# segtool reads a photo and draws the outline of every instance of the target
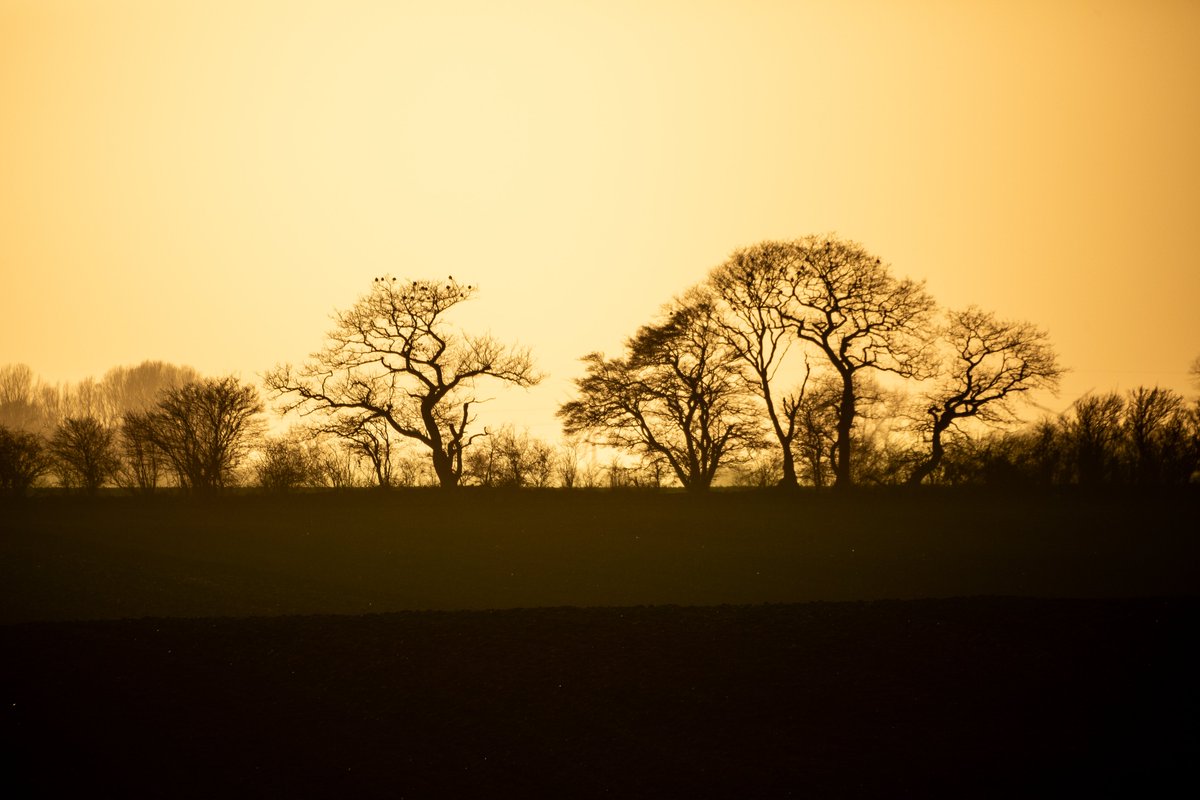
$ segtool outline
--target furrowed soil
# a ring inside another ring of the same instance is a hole
[[[183,497],[39,497],[0,505],[0,669],[9,796],[58,796],[67,791],[116,796],[511,797],[875,797],[1150,796],[1195,793],[1200,746],[1197,495],[1194,491],[1113,494],[964,492],[720,493],[702,499],[666,492],[408,492],[225,497],[207,504]]]

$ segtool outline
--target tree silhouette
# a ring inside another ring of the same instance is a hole
[[[819,351],[841,379],[841,394],[838,404],[835,474],[835,486],[845,487],[852,484],[852,431],[857,413],[855,376],[865,371],[884,371],[915,379],[927,375],[928,322],[934,306],[922,283],[893,277],[886,266],[857,243],[826,237],[809,237],[776,246],[776,261],[783,299],[781,314],[793,334]]]
[[[282,409],[303,414],[348,412],[369,419],[382,419],[397,433],[428,448],[440,486],[457,487],[462,477],[464,451],[478,434],[468,432],[475,418],[471,407],[480,401],[475,392],[476,383],[485,378],[529,388],[540,381],[527,350],[504,346],[489,335],[471,336],[452,331],[445,322],[446,313],[475,294],[475,288],[450,278],[444,281],[375,279],[371,291],[346,311],[337,313],[327,348],[313,354],[310,362],[297,369],[289,365],[278,366],[264,376],[265,385],[278,398],[286,398]]]
[[[799,255],[796,248],[787,243],[766,242],[735,251],[728,260],[710,273],[709,283],[721,303],[721,314],[717,317],[720,334],[729,348],[745,362],[754,389],[761,396],[772,431],[779,445],[780,486],[798,486],[797,472],[793,447],[804,426],[797,424],[804,411],[804,399],[809,373],[806,365],[804,381],[799,388],[778,396],[773,384],[777,373],[793,340],[786,312],[785,277]]]
[[[1158,387],[1138,387],[1127,393],[1123,424],[1127,453],[1127,472],[1131,483],[1146,485],[1187,483],[1200,457],[1196,412],[1186,407],[1183,396],[1171,390]]]
[[[599,444],[635,450],[650,458],[664,460],[684,487],[695,492],[709,488],[721,464],[743,457],[748,450],[760,444],[760,424],[747,393],[739,355],[724,345],[719,334],[718,312],[713,298],[696,290],[670,306],[664,321],[641,328],[627,343],[625,358],[607,359],[600,353],[591,353],[582,359],[588,368],[585,377],[576,380],[579,398],[563,405],[558,413],[568,434],[585,433],[597,435]]]
[[[948,353],[940,386],[925,396],[928,417],[925,428],[930,437],[930,454],[909,474],[908,483],[916,486],[936,470],[944,455],[943,435],[959,420],[973,418],[995,423],[1011,421],[1013,398],[1036,389],[1056,390],[1062,372],[1045,332],[1028,323],[998,320],[994,314],[972,307],[949,313],[941,336]]]
[[[1061,423],[1068,437],[1076,479],[1080,484],[1091,486],[1115,482],[1119,476],[1123,433],[1122,424],[1125,408],[1125,400],[1115,392],[1101,394],[1088,394],[1077,399]]]
[[[211,493],[231,484],[235,469],[250,451],[263,426],[257,416],[264,408],[253,386],[241,384],[233,377],[195,381],[163,392],[156,407],[144,416],[146,438],[171,462],[181,486],[197,493]]]
[[[23,496],[33,484],[49,467],[51,462],[41,437],[31,432],[11,429],[0,424],[0,494]]]
[[[92,495],[106,482],[115,475],[120,466],[116,431],[103,425],[94,417],[69,417],[59,425],[49,443],[49,449],[64,486],[77,486]]]

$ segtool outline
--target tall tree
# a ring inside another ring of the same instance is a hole
[[[696,290],[670,306],[663,321],[643,327],[627,343],[624,358],[607,359],[599,352],[583,357],[588,373],[576,382],[579,398],[563,405],[558,413],[568,434],[585,433],[596,435],[599,444],[634,450],[650,458],[666,462],[685,489],[700,491],[709,488],[721,464],[740,459],[760,443],[761,433],[757,415],[748,395],[740,357],[724,344],[719,334],[718,311],[713,297]]]
[[[835,475],[835,486],[845,487],[852,484],[852,432],[857,412],[856,375],[868,371],[888,372],[907,378],[919,378],[927,374],[926,352],[929,338],[929,322],[934,304],[921,282],[893,277],[887,266],[857,243],[825,236],[800,239],[778,248],[786,257],[780,267],[784,298],[782,314],[794,335],[820,352],[840,378],[841,394],[838,405]]]
[[[439,483],[444,487],[456,487],[462,478],[463,454],[477,435],[469,432],[475,417],[471,408],[480,401],[475,392],[476,385],[486,378],[527,388],[541,381],[528,350],[503,345],[489,335],[475,336],[454,332],[445,321],[446,314],[475,294],[475,288],[450,278],[444,281],[375,278],[371,291],[346,311],[335,314],[335,328],[328,334],[329,344],[298,369],[288,365],[278,366],[263,377],[266,387],[284,401],[283,410],[304,414],[348,412],[365,418],[383,420],[399,435],[416,441],[428,449]]]
[[[776,376],[793,341],[788,320],[784,317],[786,276],[799,255],[796,248],[787,243],[765,242],[735,251],[725,262],[710,273],[709,284],[719,299],[722,313],[717,317],[719,330],[728,347],[741,358],[747,367],[746,375],[763,401],[771,429],[778,443],[782,486],[795,487],[798,483],[793,447],[802,430],[799,419],[804,412],[804,401],[809,372],[806,364],[803,381],[799,388],[782,394],[774,387]]]
[[[971,307],[964,310],[949,312],[940,336],[946,352],[939,385],[925,397],[928,417],[924,428],[930,438],[930,454],[917,465],[908,478],[908,484],[917,485],[936,470],[944,455],[943,435],[959,420],[973,418],[992,423],[1011,422],[1014,400],[1033,390],[1056,390],[1062,371],[1046,333],[1029,323],[999,320],[993,313]]]

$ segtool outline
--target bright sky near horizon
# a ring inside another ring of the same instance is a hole
[[[971,303],[1046,327],[1069,373],[1055,411],[1084,392],[1156,383],[1193,394],[1186,369],[1200,352],[1200,224],[1200,3],[910,0],[650,0],[465,2],[225,0],[0,0],[0,364],[23,362],[48,381],[72,381],[151,358],[248,378],[322,347],[332,311],[350,306],[380,274],[432,279],[451,274],[482,289],[454,321],[531,347],[548,380],[534,390],[500,390],[480,421],[524,425],[548,437],[588,351],[617,352],[623,339],[735,249],[758,241],[832,232],[859,242],[953,308]]]

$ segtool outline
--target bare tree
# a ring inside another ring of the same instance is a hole
[[[38,380],[29,366],[24,364],[10,364],[0,367],[0,424],[14,431],[40,432],[48,428],[45,411],[41,403],[42,384]]]
[[[804,392],[797,404],[796,421],[797,433],[791,445],[798,459],[797,469],[800,477],[819,489],[831,485],[836,459],[838,409],[842,393],[840,382],[836,375],[822,374],[807,384]]]
[[[507,425],[497,431],[491,432],[468,455],[464,474],[469,476],[476,485],[492,487],[529,487],[542,488],[549,486],[555,471],[555,451],[550,445],[525,431],[518,431]]]
[[[118,483],[135,491],[148,493],[154,491],[159,485],[161,473],[167,461],[167,457],[154,443],[152,419],[148,410],[144,412],[127,412],[122,418],[119,443],[122,459],[122,465],[118,475]]]
[[[1056,390],[1062,370],[1044,332],[1030,323],[999,320],[993,313],[971,307],[964,310],[949,312],[941,335],[947,354],[940,384],[926,396],[928,418],[924,428],[930,438],[930,452],[909,475],[908,484],[918,485],[936,470],[944,454],[943,435],[960,420],[972,418],[991,423],[1013,422],[1013,400],[1033,390]]]
[[[1123,423],[1127,450],[1127,469],[1130,482],[1144,485],[1186,483],[1196,468],[1200,453],[1196,412],[1186,406],[1183,396],[1169,389],[1139,387],[1128,392]]]
[[[51,462],[41,437],[29,431],[15,430],[0,424],[0,494],[23,496],[50,466]]]
[[[236,467],[249,453],[263,428],[258,415],[264,410],[256,390],[231,376],[219,379],[205,379],[164,391],[155,409],[147,413],[144,420],[149,441],[164,454],[174,469],[181,486],[197,493],[209,493],[231,485]]]
[[[116,431],[103,425],[94,416],[68,418],[59,425],[49,443],[49,449],[63,486],[80,488],[88,494],[93,494],[116,474],[120,466]]]
[[[397,446],[389,425],[383,418],[364,413],[335,413],[313,427],[316,431],[336,437],[354,458],[367,464],[376,486],[384,490],[397,484],[393,474]]]
[[[707,490],[722,463],[742,460],[761,443],[761,427],[747,391],[739,356],[724,345],[718,333],[717,310],[712,297],[696,290],[668,307],[663,322],[641,328],[627,343],[627,356],[611,360],[596,352],[584,357],[588,373],[576,382],[579,398],[563,405],[558,412],[567,434],[588,433],[598,437],[597,443],[632,450],[653,461],[664,460],[683,486],[690,490]]]
[[[194,368],[149,360],[132,367],[115,367],[107,371],[97,385],[99,394],[97,415],[103,424],[112,425],[119,423],[127,413],[138,413],[148,411],[155,406],[163,390],[177,388],[187,383],[200,380],[201,376]]]
[[[335,327],[328,335],[329,345],[299,369],[284,364],[265,375],[265,384],[276,397],[287,398],[283,410],[309,413],[347,411],[385,421],[393,431],[428,448],[438,481],[444,487],[455,487],[461,480],[464,452],[471,443],[472,406],[479,402],[474,387],[483,378],[528,387],[540,382],[528,351],[505,346],[489,335],[470,336],[449,330],[444,318],[449,311],[475,294],[475,288],[449,278],[445,281],[376,279],[370,292],[347,311],[335,314]]]
[[[554,464],[554,469],[559,485],[565,488],[593,488],[598,485],[600,468],[596,461],[593,447],[574,437],[566,437],[559,449]],[[585,450],[593,451],[586,454]]]
[[[1122,424],[1125,408],[1125,400],[1115,391],[1103,394],[1088,394],[1076,400],[1061,423],[1068,439],[1076,480],[1082,485],[1095,485],[1114,482],[1120,465],[1123,433]]]
[[[789,243],[766,242],[735,251],[728,260],[710,273],[709,283],[720,300],[722,313],[717,317],[720,332],[728,347],[744,361],[748,368],[747,376],[764,402],[768,420],[779,446],[780,486],[795,487],[798,483],[793,446],[801,430],[798,419],[802,411],[805,390],[810,373],[806,359],[804,378],[799,388],[777,397],[774,386],[776,375],[793,340],[788,320],[785,316],[787,278],[801,254]]]
[[[886,266],[857,243],[826,237],[808,237],[780,246],[788,255],[780,270],[785,300],[782,315],[794,334],[824,355],[841,380],[841,394],[838,406],[835,475],[836,486],[850,486],[852,482],[852,432],[857,412],[855,375],[867,370],[889,372],[909,379],[927,375],[928,322],[934,306],[922,283],[893,277]]]
[[[318,461],[304,439],[294,434],[267,438],[258,449],[258,458],[252,467],[259,486],[268,491],[281,493],[316,484],[320,477]]]

